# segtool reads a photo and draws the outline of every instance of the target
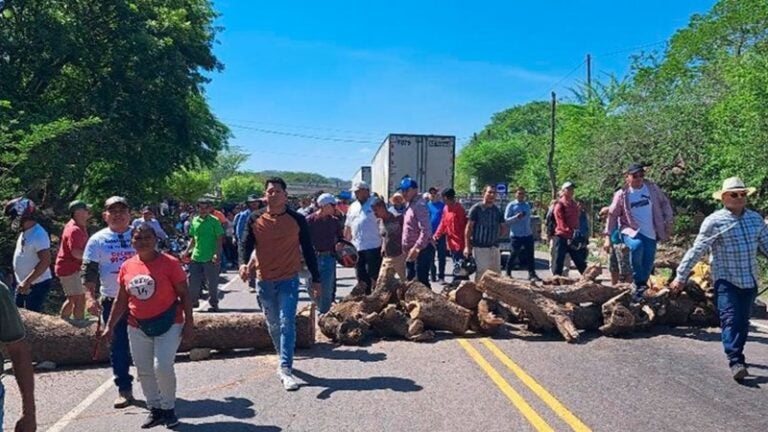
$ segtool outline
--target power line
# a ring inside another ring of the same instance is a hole
[[[598,54],[594,57],[607,57],[637,50],[658,45],[667,43],[666,39],[661,41],[635,46],[605,53]]]
[[[386,134],[386,132],[373,132],[369,131],[367,132],[345,129],[324,127],[318,126],[299,125],[287,123],[272,122],[253,120],[249,120],[226,118],[221,119],[227,122],[257,124],[271,126],[275,126],[283,128],[295,129],[316,130],[341,133],[354,135],[358,135],[370,137],[378,137]]]
[[[351,138],[334,137],[326,136],[312,135],[300,133],[281,131],[269,129],[253,127],[229,123],[229,126],[235,128],[254,131],[261,133],[310,139],[316,140],[338,142],[368,144],[379,144],[374,141]]]
[[[582,68],[586,62],[586,60],[583,60],[569,72],[554,84],[550,88],[544,96],[540,99],[546,98],[550,95],[548,94],[553,91],[563,82],[576,72]]]

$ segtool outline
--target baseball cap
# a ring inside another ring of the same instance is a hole
[[[318,207],[323,207],[330,204],[336,204],[336,199],[332,194],[328,193],[322,193],[317,199],[317,203]]]
[[[418,188],[418,186],[416,181],[409,177],[404,177],[401,181],[398,190],[403,191],[405,191],[412,188]]]
[[[452,188],[446,188],[442,190],[441,195],[445,197],[446,198],[451,199],[455,198],[456,194],[455,190]]]
[[[213,200],[210,198],[206,197],[202,197],[197,200],[197,204],[212,205],[213,205]]]
[[[255,194],[251,194],[250,196],[249,194],[246,200],[246,203],[252,203],[260,201],[260,197]]]
[[[104,208],[108,210],[109,209],[113,206],[120,204],[128,208],[130,208],[128,202],[125,197],[119,196],[113,196],[108,198],[105,202]]]
[[[362,181],[357,181],[359,182],[355,182],[350,190],[353,192],[355,192],[362,189],[369,190],[371,190],[369,186],[366,182]]]
[[[633,163],[626,169],[626,174],[634,174],[640,172],[644,172],[645,170],[645,164],[639,163]]]
[[[574,183],[570,181],[566,181],[561,187],[561,190],[564,190],[570,188],[574,188],[576,187]]]
[[[73,213],[77,210],[84,209],[90,209],[90,206],[86,203],[82,201],[78,200],[73,200],[75,201],[70,202],[68,206],[69,213]]]
[[[143,206],[141,209],[141,213],[153,212],[150,206]]]

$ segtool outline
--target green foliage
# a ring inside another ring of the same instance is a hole
[[[590,90],[582,86],[574,91],[573,103],[559,103],[557,108],[555,165],[558,183],[571,179],[578,184],[577,196],[600,203],[607,202],[615,188],[623,183],[622,172],[630,162],[640,161],[651,165],[648,176],[668,192],[680,214],[707,213],[717,205],[711,198],[711,192],[719,187],[724,178],[737,175],[760,190],[752,204],[763,210],[768,208],[768,69],[768,3],[763,0],[720,0],[708,14],[693,16],[688,26],[674,34],[664,52],[636,55],[630,76],[622,80],[611,78],[603,83],[597,81]],[[466,190],[470,177],[491,181],[505,180],[534,189],[548,188],[546,162],[550,130],[550,107],[546,102],[531,102],[499,113],[461,152],[457,161],[457,187]],[[696,230],[691,218],[681,217],[677,230]]]
[[[237,174],[223,180],[220,185],[223,200],[229,202],[244,202],[248,195],[255,194],[262,197],[264,191],[264,186],[262,180],[253,175],[247,174]]]
[[[175,172],[169,177],[165,190],[166,194],[183,202],[192,203],[212,191],[214,185],[211,172],[208,170],[192,170],[182,169]]]

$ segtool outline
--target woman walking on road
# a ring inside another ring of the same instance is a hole
[[[149,224],[141,224],[133,232],[132,242],[137,254],[122,265],[118,275],[120,289],[102,337],[109,340],[117,322],[128,311],[128,333],[131,352],[150,413],[142,428],[149,428],[163,424],[170,428],[179,424],[175,411],[176,378],[174,367],[175,356],[182,338],[192,336],[193,326],[192,303],[187,291],[186,275],[179,261],[170,255],[157,252],[155,248],[157,240],[156,233]]]

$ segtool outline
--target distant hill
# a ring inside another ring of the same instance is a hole
[[[320,190],[333,193],[337,193],[340,191],[349,189],[351,185],[351,181],[332,177],[326,177],[316,173],[285,171],[268,170],[248,173],[265,179],[269,177],[277,176],[283,178],[288,186],[289,192],[293,195],[308,195]]]

